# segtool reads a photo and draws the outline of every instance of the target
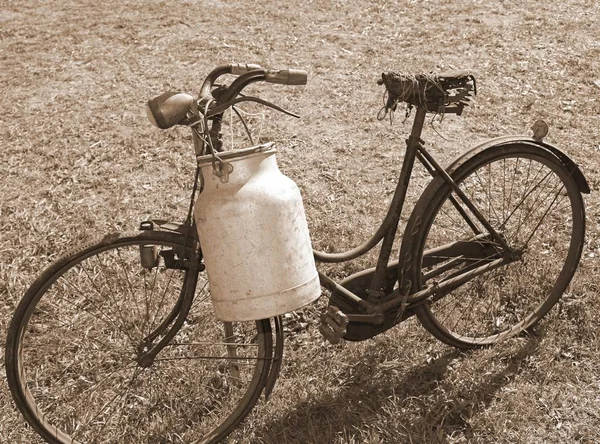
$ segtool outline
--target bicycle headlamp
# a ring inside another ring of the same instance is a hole
[[[167,92],[148,101],[146,108],[148,118],[153,125],[161,129],[166,129],[182,122],[185,118],[194,100],[192,96],[188,94],[175,92]]]

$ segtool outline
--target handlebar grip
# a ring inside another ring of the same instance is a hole
[[[265,81],[271,83],[281,84],[288,85],[306,85],[308,76],[307,72],[303,70],[293,69],[288,69],[284,70],[269,70],[265,72]]]
[[[248,64],[232,63],[230,64],[231,70],[231,74],[236,75],[242,75],[247,73],[251,71],[262,69],[261,65],[255,64]]]

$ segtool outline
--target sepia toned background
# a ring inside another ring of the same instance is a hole
[[[549,2],[539,0],[421,1],[160,1],[124,0],[116,1],[0,0],[0,352],[0,363],[4,363],[4,338],[11,314],[24,291],[42,269],[76,243],[117,230],[132,230],[148,217],[184,219],[193,180],[194,156],[189,132],[183,127],[160,132],[146,121],[144,106],[149,98],[169,90],[197,93],[204,77],[215,66],[228,62],[257,63],[265,67],[306,69],[310,75],[307,86],[253,85],[250,92],[302,115],[300,120],[251,106],[255,135],[277,142],[279,167],[301,186],[315,248],[340,251],[358,244],[377,228],[393,191],[409,125],[400,109],[391,123],[376,120],[384,91],[376,83],[382,71],[413,73],[458,69],[470,70],[477,78],[478,98],[462,117],[448,116],[441,122],[428,120],[424,137],[433,154],[445,164],[471,146],[494,136],[531,133],[531,124],[541,117],[551,126],[547,139],[579,163],[593,191],[586,198],[587,236],[580,268],[564,297],[530,337],[518,338],[488,350],[460,353],[434,340],[413,320],[364,343],[325,344],[317,331],[319,310],[327,301],[286,316],[286,362],[270,402],[261,402],[230,439],[237,443],[600,443],[600,296],[598,289],[600,242],[600,4],[592,0]],[[0,443],[37,443],[12,404],[2,367],[0,374]],[[411,204],[423,188],[427,173],[418,169],[408,198]],[[369,258],[329,272],[339,277],[369,263]],[[240,129],[226,127],[226,144]]]

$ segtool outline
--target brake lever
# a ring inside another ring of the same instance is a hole
[[[207,118],[223,113],[227,109],[232,106],[239,103],[247,101],[252,101],[271,108],[288,115],[296,118],[300,118],[300,116],[292,112],[286,110],[272,103],[262,99],[256,97],[248,96],[242,96],[210,109],[207,114]]]

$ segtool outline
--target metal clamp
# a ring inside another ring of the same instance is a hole
[[[229,175],[233,172],[234,168],[232,164],[224,161],[215,155],[212,162],[213,170],[213,175],[214,175],[220,178],[221,183],[227,183],[229,180]]]

